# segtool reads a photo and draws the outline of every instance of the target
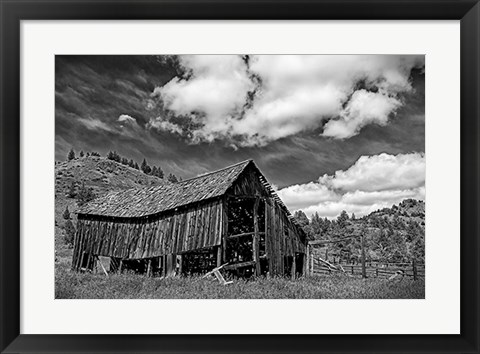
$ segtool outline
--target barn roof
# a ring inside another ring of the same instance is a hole
[[[193,203],[217,197],[222,196],[249,164],[255,165],[252,160],[247,160],[227,167],[222,169],[176,183],[138,189],[131,189],[118,192],[112,192],[102,197],[95,199],[80,209],[77,213],[103,216],[122,217],[140,217],[155,214]]]

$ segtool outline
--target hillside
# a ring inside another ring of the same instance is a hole
[[[411,199],[405,199],[398,205],[394,205],[390,208],[386,208],[375,211],[371,213],[363,219],[371,219],[377,217],[385,218],[386,217],[389,221],[393,221],[394,219],[399,218],[406,222],[414,221],[418,222],[421,226],[425,226],[425,202],[423,201]]]
[[[367,258],[374,260],[379,260],[391,262],[396,261],[409,261],[414,258],[420,261],[424,261],[425,251],[424,247],[425,239],[425,202],[417,200],[407,199],[397,205],[375,211],[361,218],[350,216],[344,211],[334,221],[319,217],[317,213],[309,221],[304,214],[297,212],[295,215],[306,232],[312,238],[320,240],[336,240],[355,235],[364,235],[367,249]],[[329,244],[329,253],[352,259],[358,259],[360,252],[360,242],[358,236],[338,243]]]
[[[74,226],[76,225],[76,218],[75,213],[78,207],[78,202],[76,198],[69,197],[69,193],[73,182],[75,193],[84,185],[86,189],[91,189],[95,196],[99,197],[111,191],[147,186],[160,185],[168,182],[155,176],[147,175],[141,171],[123,164],[105,158],[93,156],[89,156],[55,163],[55,240],[57,255],[60,258],[66,258],[65,261],[69,260],[71,253],[71,249],[65,245],[64,239],[65,233],[64,228],[66,221],[63,217],[64,210],[68,207]]]

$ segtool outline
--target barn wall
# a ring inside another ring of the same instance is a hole
[[[178,212],[149,221],[145,218],[140,218],[124,220],[120,219],[106,221],[80,215],[77,224],[77,232],[75,240],[72,268],[76,269],[80,268],[81,255],[85,252],[89,254],[127,259],[135,259],[155,257],[167,254],[176,254],[198,249],[220,245],[225,226],[222,200],[199,204],[183,211]]]
[[[305,244],[301,241],[300,234],[292,223],[287,217],[284,211],[275,200],[269,199],[266,204],[266,252],[269,263],[269,270],[272,275],[283,275],[285,267],[285,256],[290,256],[295,257],[295,253],[305,253]]]

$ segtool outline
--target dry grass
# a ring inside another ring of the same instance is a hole
[[[284,278],[268,278],[262,277],[252,280],[235,279],[233,284],[225,286],[220,285],[214,278],[204,279],[197,277],[150,278],[134,274],[114,274],[107,277],[103,274],[83,274],[70,272],[67,262],[62,262],[56,267],[55,286],[55,297],[61,299],[71,298],[80,299],[338,299],[342,298],[359,299],[422,299],[425,295],[424,281],[414,281],[406,279],[398,282],[389,282],[384,279],[367,279],[353,278],[342,276],[325,276],[301,278],[296,280]]]

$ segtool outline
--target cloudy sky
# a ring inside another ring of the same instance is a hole
[[[141,162],[144,156],[151,165],[160,165],[165,172],[188,178],[241,161],[252,157],[292,211],[300,209],[310,215],[316,211],[323,217],[334,217],[344,210],[359,216],[408,198],[425,199],[425,123],[424,56],[347,55],[297,56],[287,55],[153,56],[56,56],[55,100],[56,138],[56,160],[64,160],[69,149],[99,152],[103,155],[112,150]]]

